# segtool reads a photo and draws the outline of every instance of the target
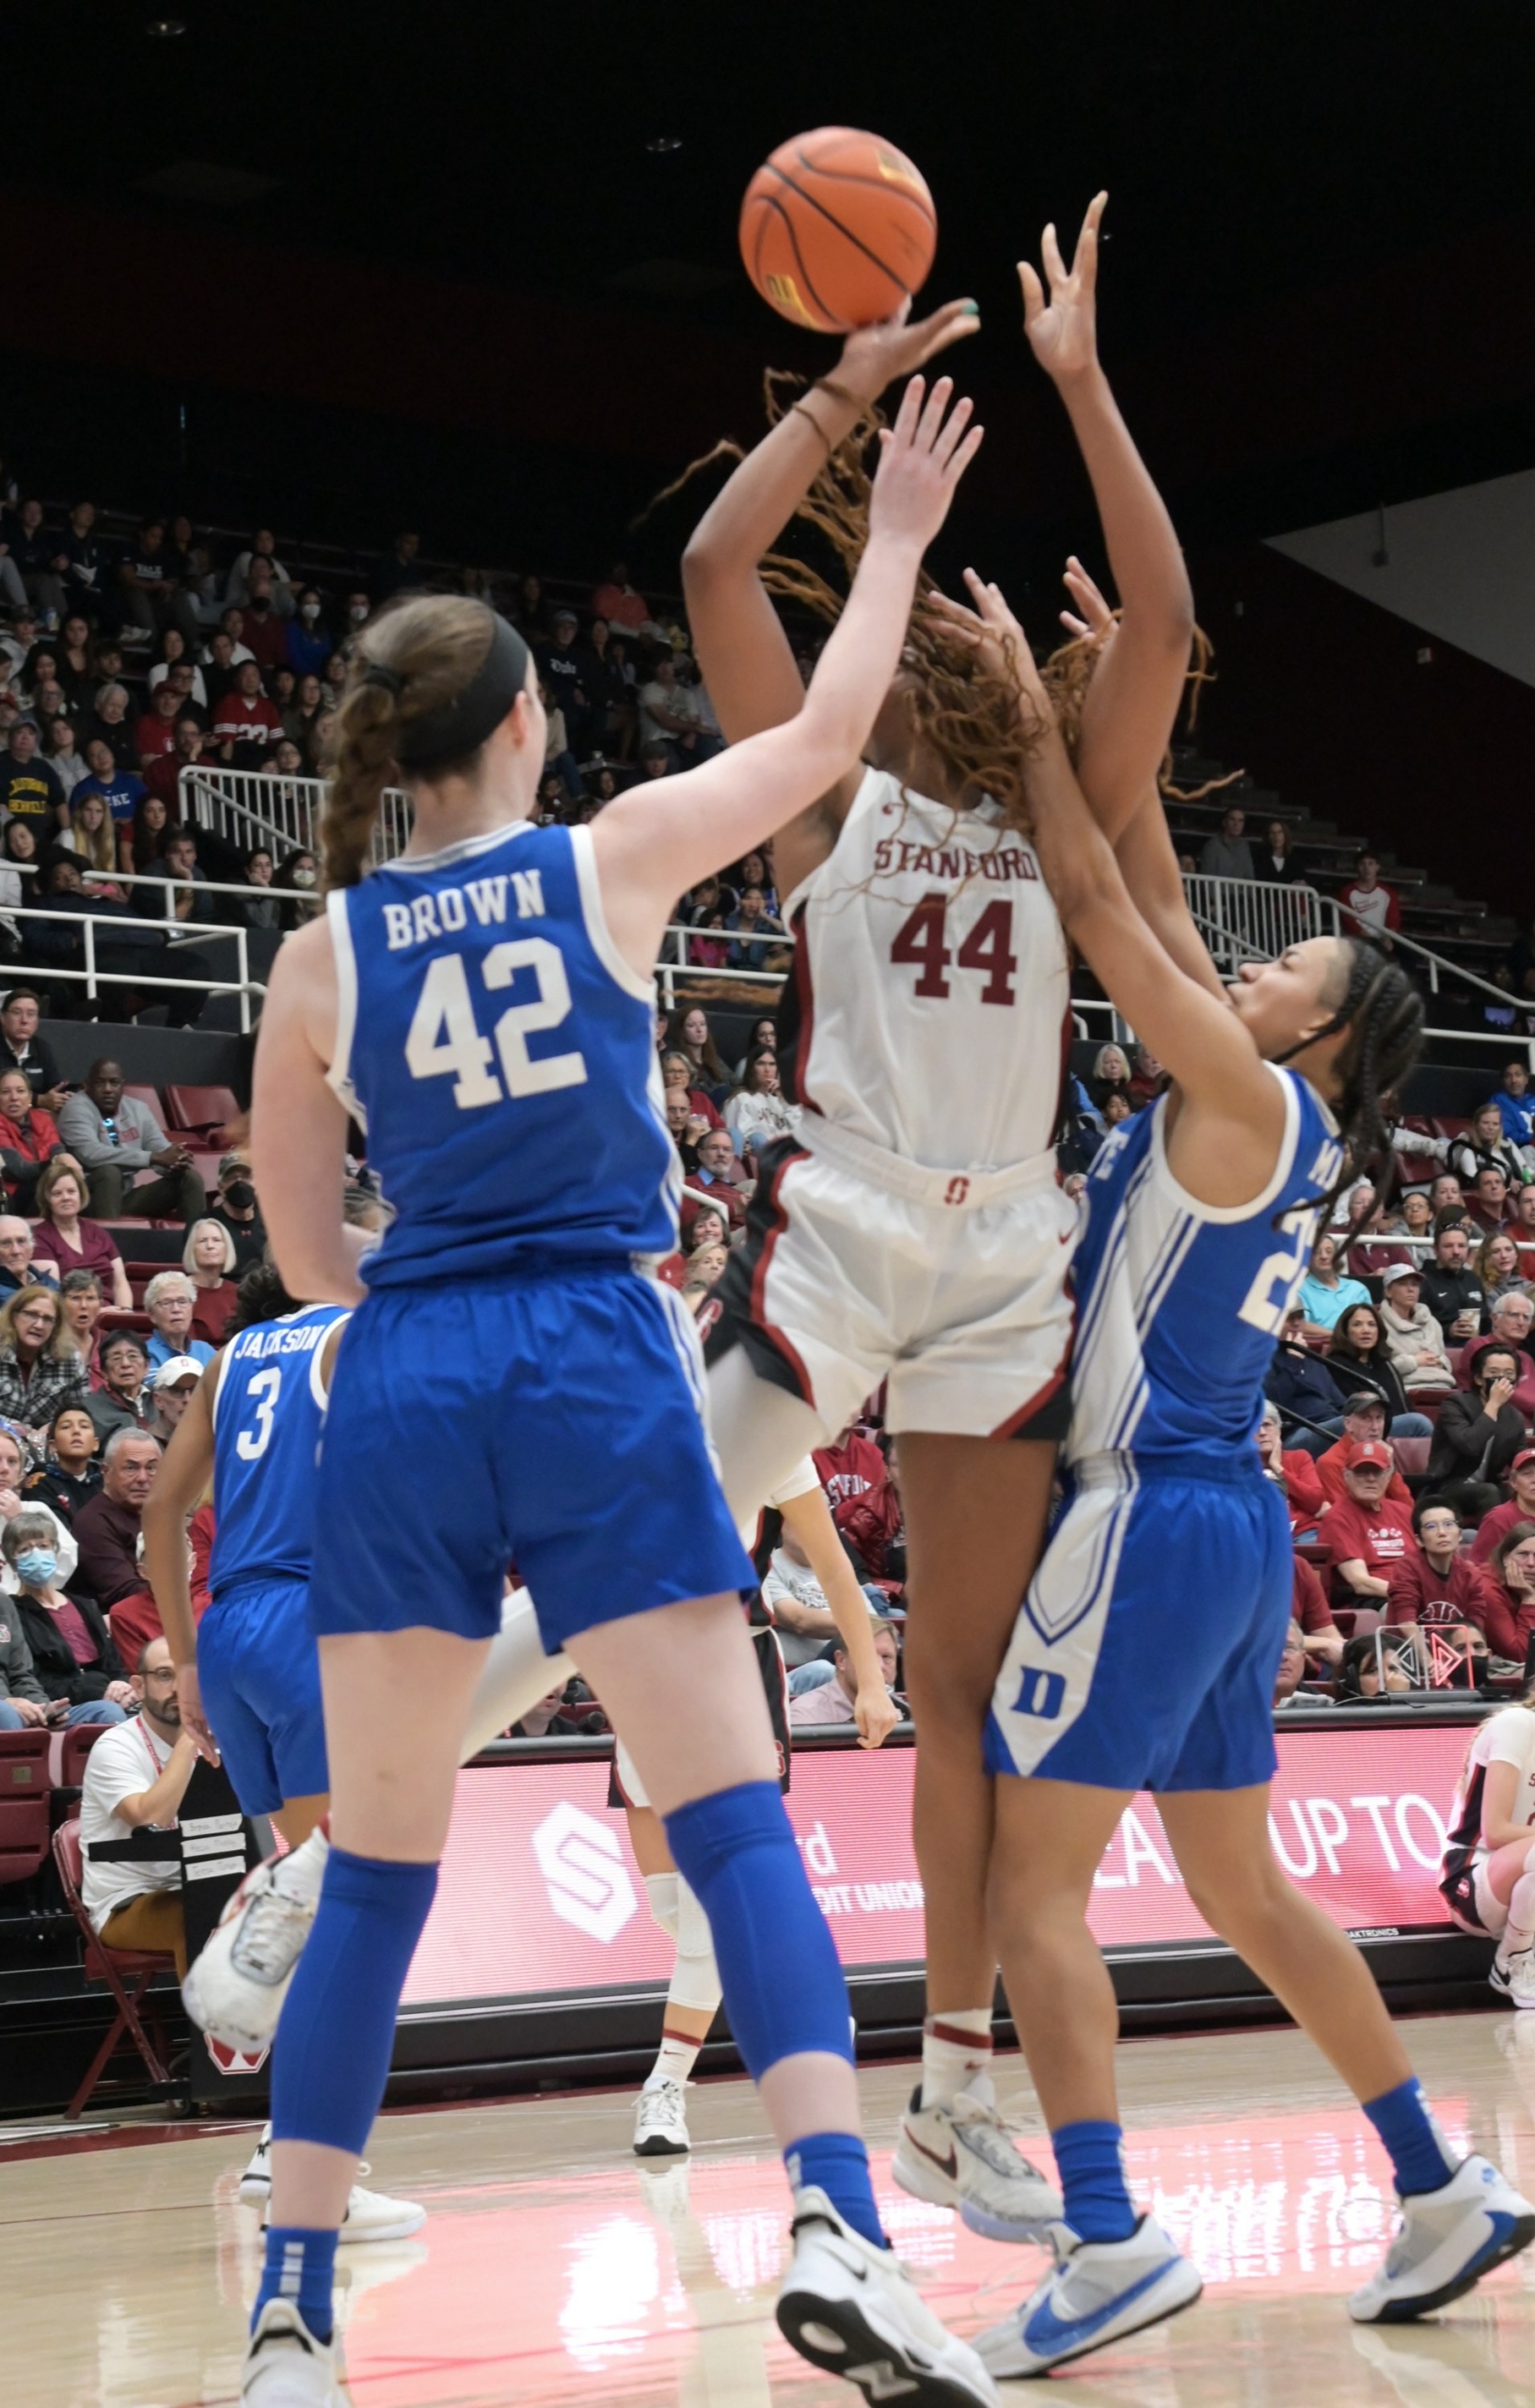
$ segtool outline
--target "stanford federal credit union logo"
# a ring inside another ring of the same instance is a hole
[[[614,1830],[569,1801],[562,1801],[532,1832],[532,1846],[555,1914],[585,1935],[609,1944],[638,1911],[636,1893]]]

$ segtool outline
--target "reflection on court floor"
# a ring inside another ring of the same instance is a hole
[[[854,2396],[808,2368],[779,2341],[770,2307],[786,2244],[783,2180],[749,2089],[732,2083],[702,2085],[689,2116],[700,2144],[691,2160],[643,2165],[627,2154],[629,2099],[613,2095],[388,2116],[374,2135],[375,2179],[429,2204],[430,2223],[410,2243],[344,2251],[341,2316],[348,2377],[359,2408],[476,2408],[682,2400],[688,2408],[757,2408],[785,2390],[810,2407]],[[1535,2408],[1535,2262],[1516,2262],[1432,2326],[1362,2332],[1348,2323],[1341,2299],[1378,2258],[1393,2221],[1384,2157],[1297,2035],[1279,2033],[1140,2042],[1123,2052],[1132,2187],[1202,2269],[1206,2299],[1187,2315],[1052,2381],[1071,2397],[1147,2408],[1401,2400],[1411,2408]],[[20,2343],[28,2408],[169,2408],[230,2400],[260,2257],[256,2219],[234,2196],[247,2136],[230,2133],[16,2162],[0,2139],[0,2201],[10,2352]],[[1408,2027],[1437,2113],[1456,2146],[1490,2147],[1525,2189],[1535,2185],[1535,2018],[1442,2019]],[[893,2239],[940,2311],[965,2332],[1005,2313],[1044,2264],[1039,2251],[1000,2248],[891,2187],[888,2148],[877,2151],[877,2187]],[[871,2133],[889,2134],[912,2069],[877,2067],[861,2077]]]

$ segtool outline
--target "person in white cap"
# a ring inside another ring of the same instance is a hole
[[[1407,1395],[1450,1390],[1455,1383],[1440,1323],[1422,1300],[1422,1277],[1415,1262],[1392,1262],[1383,1271],[1380,1319],[1389,1359]]]
[[[189,1354],[170,1357],[151,1373],[152,1408],[149,1424],[154,1435],[166,1442],[180,1422],[202,1374],[202,1365]]]

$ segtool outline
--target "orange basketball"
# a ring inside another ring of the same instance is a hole
[[[836,334],[886,318],[922,286],[930,269],[937,243],[936,213],[926,183],[915,166],[893,145],[867,132],[827,126],[778,147],[753,177],[744,198],[738,232],[743,260],[757,292],[786,320],[819,331]]]

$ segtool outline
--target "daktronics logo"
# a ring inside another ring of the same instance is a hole
[[[568,1801],[562,1801],[532,1831],[532,1846],[555,1914],[592,1939],[609,1944],[636,1914],[638,1902],[616,1830]]]

